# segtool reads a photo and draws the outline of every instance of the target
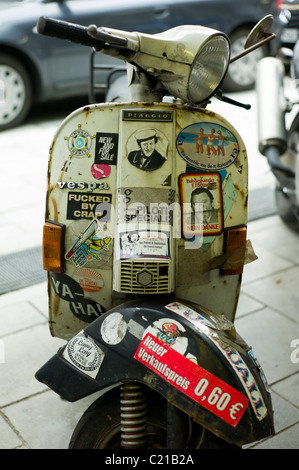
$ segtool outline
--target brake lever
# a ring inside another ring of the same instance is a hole
[[[223,95],[223,93],[219,88],[215,94],[214,96],[221,101],[243,108],[247,110],[249,110],[251,109],[251,105],[249,104],[242,103],[238,101],[232,99],[228,97]]]

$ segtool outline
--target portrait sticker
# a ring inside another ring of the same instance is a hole
[[[137,258],[151,258],[170,259],[169,232],[157,231],[133,231],[120,234],[120,259]]]
[[[157,129],[153,128],[146,128],[140,129],[140,127],[132,133],[128,139],[126,149],[127,147],[127,157],[129,162],[136,168],[146,171],[153,171],[162,167],[167,159],[168,141],[165,135]]]
[[[180,156],[191,166],[205,171],[210,171],[221,170],[229,166],[235,161],[238,156],[239,150],[238,142],[235,136],[226,128],[218,124],[206,122],[202,122],[188,126],[180,132],[177,138],[177,150]]]
[[[182,227],[183,235],[188,238],[194,235],[213,235],[221,233],[223,229],[222,202],[221,183],[221,176],[217,173],[207,173],[203,174],[184,174],[179,177],[181,199],[182,217]]]

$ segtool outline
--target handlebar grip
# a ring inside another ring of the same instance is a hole
[[[94,47],[99,50],[104,46],[104,42],[98,39],[92,37],[87,33],[88,28],[77,24],[71,23],[61,20],[43,17],[40,17],[37,23],[37,30],[39,34],[56,38],[69,41],[80,44],[85,46]]]

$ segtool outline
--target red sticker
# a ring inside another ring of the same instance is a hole
[[[241,393],[217,377],[185,357],[149,333],[143,339],[133,357],[168,382],[205,408],[209,410],[229,424],[234,427],[238,424],[248,404],[248,399]]]
[[[111,172],[111,168],[110,165],[104,164],[93,164],[91,167],[91,172],[95,179],[105,178],[109,176]]]

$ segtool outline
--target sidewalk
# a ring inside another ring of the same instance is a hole
[[[248,226],[248,235],[259,259],[245,267],[236,323],[237,330],[252,347],[255,354],[262,366],[271,388],[275,415],[276,435],[254,446],[259,449],[299,449],[299,237],[284,226],[277,215],[250,222]],[[34,375],[37,369],[53,355],[65,341],[50,337],[47,322],[47,290],[46,281],[26,288],[0,295],[0,449],[66,449],[71,435],[81,415],[95,398],[90,397],[76,403],[69,403],[60,399],[56,394],[35,380]],[[45,177],[49,144],[59,121],[54,120],[46,124],[37,122],[23,126],[18,132],[11,130],[0,135],[1,152],[4,156],[1,184],[0,235],[0,264],[1,256],[38,246],[41,242],[41,232],[44,214]],[[258,172],[254,167],[251,177],[257,175],[254,184],[259,185],[258,177],[265,181],[260,165]]]

